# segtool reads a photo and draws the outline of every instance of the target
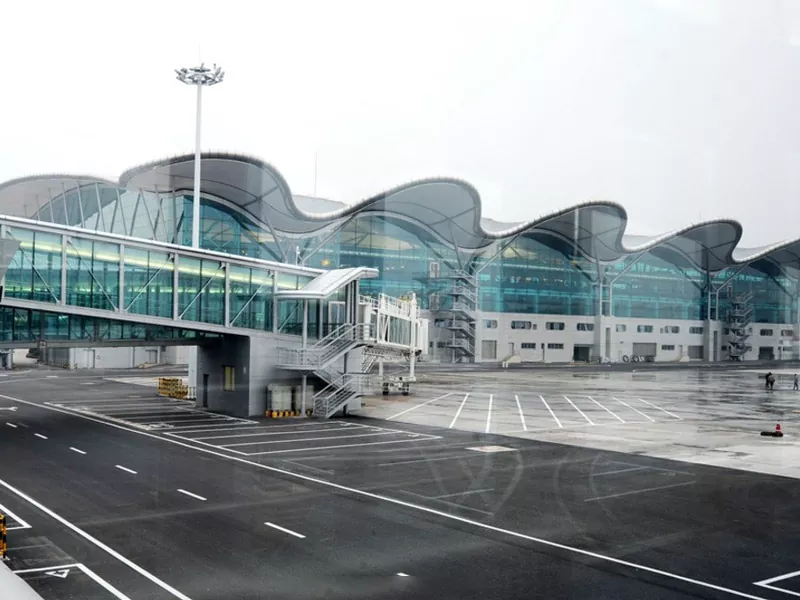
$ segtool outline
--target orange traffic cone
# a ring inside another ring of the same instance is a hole
[[[783,433],[781,429],[781,425],[780,424],[776,424],[775,434],[774,432],[775,437],[782,437],[783,435]]]

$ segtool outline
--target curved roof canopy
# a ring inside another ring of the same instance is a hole
[[[233,207],[258,223],[267,224],[276,233],[294,237],[305,236],[342,226],[351,219],[373,214],[391,217],[428,232],[449,245],[471,252],[480,252],[497,242],[522,236],[605,263],[648,252],[674,264],[712,272],[750,264],[762,270],[787,268],[800,269],[800,239],[751,250],[737,249],[742,233],[742,225],[734,220],[707,221],[654,237],[626,236],[627,214],[622,205],[603,201],[583,203],[521,223],[501,224],[481,217],[482,206],[478,191],[466,181],[450,178],[433,178],[407,183],[351,205],[302,199],[305,210],[298,205],[287,182],[276,168],[261,160],[241,154],[204,153],[201,173],[203,194]],[[183,155],[141,165],[124,172],[117,183],[95,177],[57,174],[29,177],[0,184],[0,213],[30,217],[40,215],[45,219],[57,219],[66,211],[71,195],[78,195],[84,187],[108,186],[159,193],[192,192],[195,155]],[[313,212],[307,209],[316,204],[332,210]],[[98,204],[105,203],[104,196],[98,191]]]

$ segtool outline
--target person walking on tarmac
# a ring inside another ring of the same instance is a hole
[[[793,380],[793,390],[797,391],[800,390],[800,381],[797,374],[795,374]]]
[[[768,377],[769,392],[770,391],[774,391],[774,386],[776,379],[774,375],[770,373]]]
[[[765,376],[765,389],[768,390],[770,389],[770,380],[773,376],[771,372],[768,372]]]

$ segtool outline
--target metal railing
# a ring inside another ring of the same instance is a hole
[[[369,375],[361,373],[355,373],[344,376],[340,386],[330,384],[315,394],[312,399],[314,408],[314,415],[323,418],[328,418],[334,414],[346,404],[353,399],[359,396],[369,387],[371,379]]]
[[[277,352],[277,366],[284,368],[315,370],[321,369],[344,353],[360,344],[374,340],[374,325],[361,323],[362,324],[345,324],[338,327],[315,344],[307,348],[292,348],[278,347]]]

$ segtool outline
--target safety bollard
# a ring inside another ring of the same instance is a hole
[[[6,533],[7,535],[6,517],[5,515],[0,514],[0,559],[6,560],[7,554],[7,550]]]

